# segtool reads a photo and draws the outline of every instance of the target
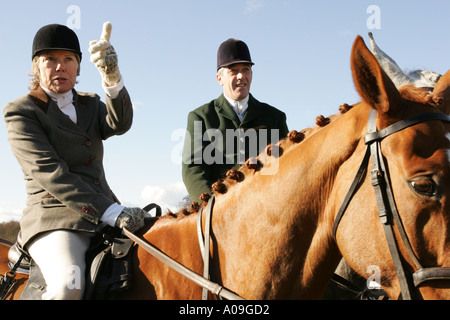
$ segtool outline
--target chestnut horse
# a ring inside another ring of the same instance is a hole
[[[380,129],[415,115],[425,113],[438,113],[450,103],[446,95],[449,75],[442,76],[433,93],[410,86],[397,89],[365,45],[361,37],[357,37],[352,49],[351,63],[354,82],[362,101],[343,114],[334,116],[330,123],[320,128],[308,129],[307,137],[303,141],[293,132],[277,144],[278,156],[274,153],[274,145],[259,156],[257,164],[244,165],[237,171],[230,171],[226,178],[214,184],[215,202],[211,224],[211,252],[210,279],[246,299],[317,299],[321,298],[342,256],[356,272],[367,279],[369,267],[377,266],[381,284],[390,298],[398,298],[401,288],[378,213],[378,209],[369,173],[363,175],[354,195],[349,203],[334,236],[333,227],[337,215],[365,153],[365,138],[370,110],[377,110],[376,126]],[[448,229],[450,225],[450,124],[444,121],[428,120],[404,129],[385,138],[381,143],[383,156],[386,160],[396,205],[415,255],[424,267],[450,267],[450,241]],[[138,245],[133,252],[134,280],[132,289],[123,294],[123,299],[201,299],[202,289],[154,258]],[[203,265],[197,237],[196,223],[197,219],[196,205],[191,213],[169,214],[159,219],[142,237],[185,266],[201,274]],[[449,280],[425,282],[416,289],[415,296],[427,299],[450,299]],[[406,270],[412,272],[417,270],[401,241],[398,247]]]
[[[6,276],[7,272],[9,277],[13,275],[9,274],[10,269],[8,266],[8,252],[12,244],[8,241],[0,239],[0,276]],[[9,295],[6,297],[10,300],[19,299],[22,292],[28,279],[28,275],[24,274],[16,273],[13,280],[17,281]]]

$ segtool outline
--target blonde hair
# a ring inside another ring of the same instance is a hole
[[[32,59],[31,73],[29,74],[31,78],[30,80],[29,87],[30,90],[34,90],[38,88],[40,84],[40,78],[39,63],[39,59],[42,55],[37,55]],[[81,75],[80,74],[80,62],[81,62],[80,58],[77,53],[75,56],[78,63],[77,76]]]

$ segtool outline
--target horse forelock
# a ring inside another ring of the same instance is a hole
[[[435,105],[433,98],[432,91],[431,93],[430,88],[416,87],[412,84],[408,84],[403,86],[398,89],[402,98],[405,100],[422,104],[427,105]]]

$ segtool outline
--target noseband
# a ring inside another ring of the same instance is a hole
[[[405,231],[395,203],[389,177],[381,150],[381,141],[388,136],[411,126],[427,121],[438,120],[450,123],[450,117],[441,113],[429,113],[417,115],[395,123],[383,129],[378,131],[376,125],[377,112],[372,109],[370,113],[367,128],[367,134],[365,137],[365,143],[367,147],[365,155],[351,186],[344,200],[336,217],[333,228],[333,233],[335,240],[338,226],[342,217],[346,210],[353,196],[362,182],[363,177],[367,171],[369,160],[372,159],[372,166],[371,177],[376,196],[378,207],[378,214],[384,229],[388,245],[395,267],[398,278],[400,283],[402,299],[407,300],[412,299],[412,293],[415,288],[425,282],[433,280],[450,280],[450,267],[439,267],[423,268],[413,250]],[[394,234],[394,221],[400,236],[400,238],[407,250],[408,254],[414,263],[417,269],[412,275],[406,271]]]

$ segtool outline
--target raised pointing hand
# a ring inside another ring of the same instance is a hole
[[[103,54],[95,55],[100,51],[102,51],[108,48],[110,45],[109,41],[111,36],[112,24],[108,21],[103,24],[102,34],[101,32],[100,40],[98,41],[95,40],[90,42],[89,52],[92,54],[91,59],[92,62],[95,63],[103,56],[104,58],[104,54],[102,55]]]
[[[103,26],[102,33],[100,39],[100,40],[104,40],[109,41],[110,39],[112,27],[112,24],[108,21],[103,24]]]
[[[108,21],[103,24],[103,27],[99,42],[95,40],[90,42],[89,52],[91,53],[90,59],[96,66],[99,70],[104,81],[110,86],[118,83],[121,77],[118,66],[118,60],[117,55],[114,49],[111,45],[109,41],[111,34],[112,27],[111,23]]]

